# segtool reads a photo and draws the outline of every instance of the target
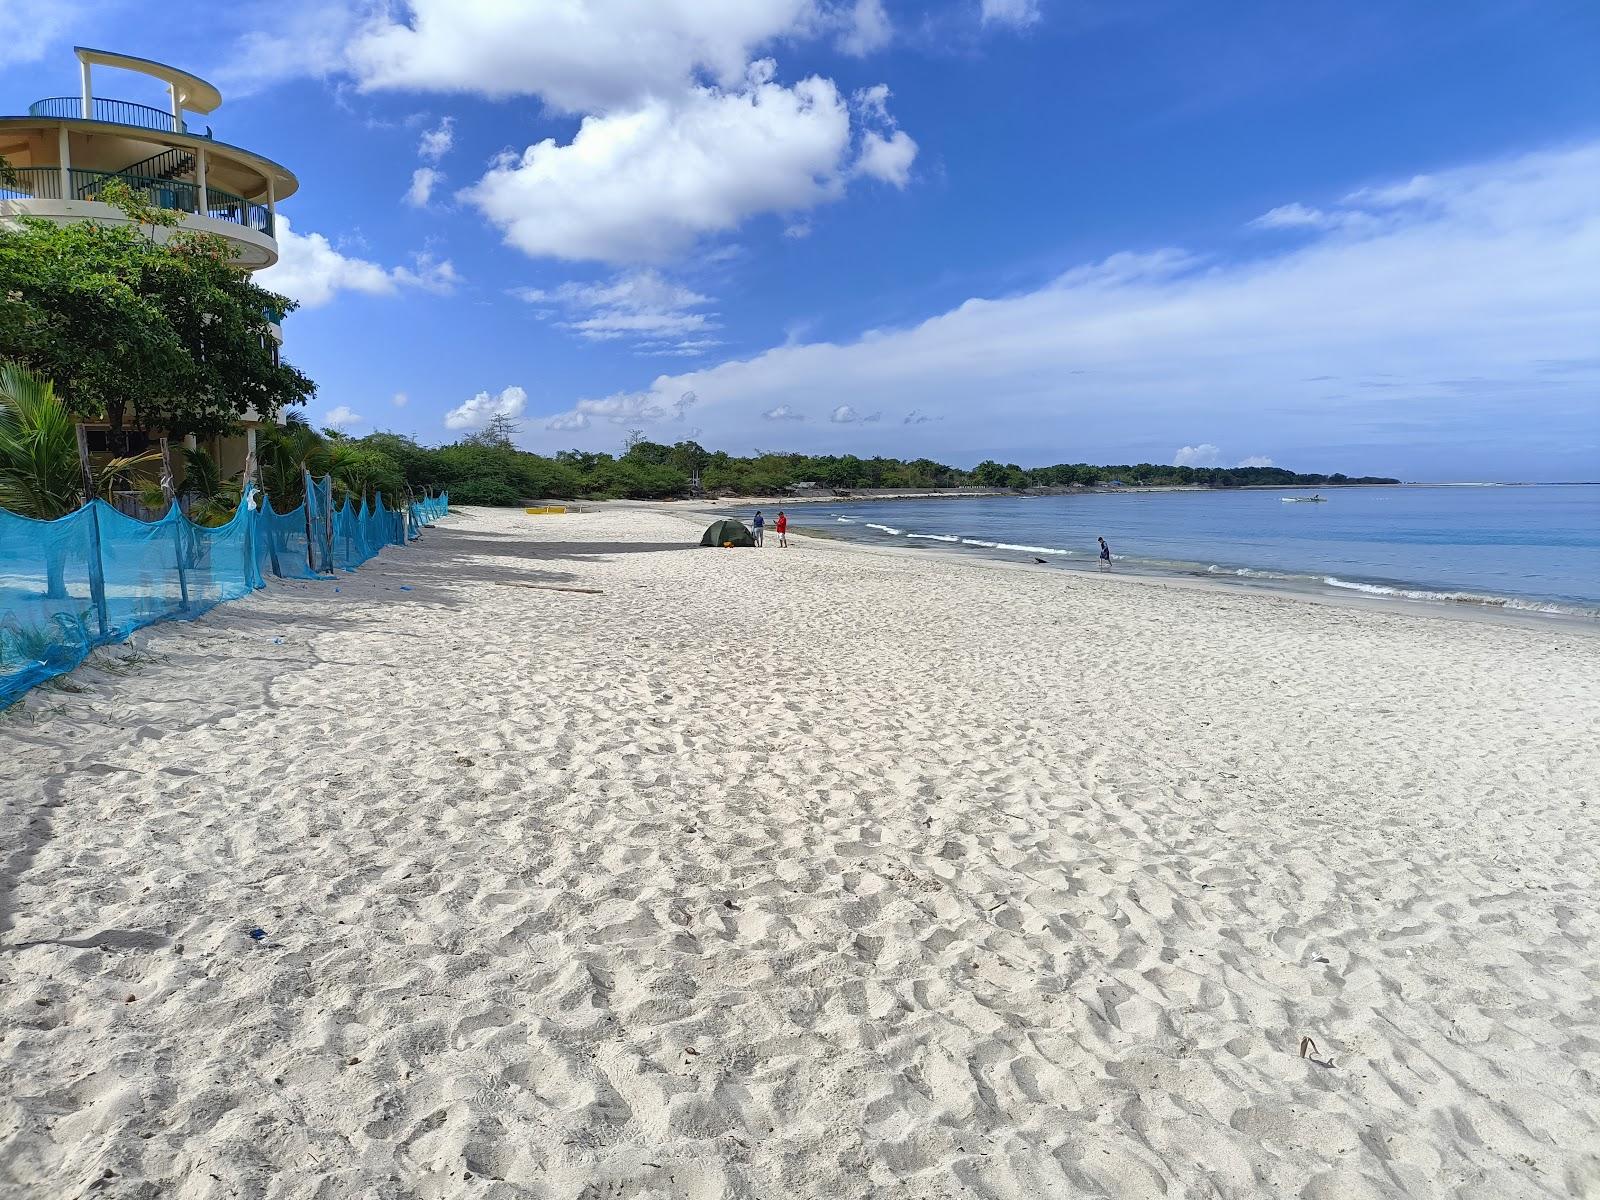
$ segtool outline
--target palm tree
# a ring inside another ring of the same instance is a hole
[[[184,461],[184,478],[177,495],[190,500],[186,516],[198,525],[215,526],[226,524],[236,514],[243,492],[242,480],[223,478],[218,463],[206,449],[185,447],[183,451]]]
[[[137,468],[156,457],[150,453],[112,459],[91,474],[92,495],[85,495],[73,416],[57,396],[51,382],[14,363],[0,364],[0,507],[20,515],[50,522],[72,513],[97,496],[106,499],[119,483],[124,483]],[[65,596],[65,549],[54,541],[48,564],[48,596]]]
[[[257,457],[262,487],[278,512],[288,512],[304,500],[303,471],[320,453],[324,441],[298,413],[289,413],[282,426],[264,426],[257,431]]]
[[[107,500],[118,485],[126,483],[139,467],[155,459],[153,452],[111,459],[92,472],[93,496],[85,496],[73,415],[55,394],[53,383],[16,364],[0,364],[0,507],[40,520],[54,520],[76,510],[94,496]]]

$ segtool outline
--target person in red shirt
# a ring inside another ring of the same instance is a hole
[[[781,510],[777,514],[775,525],[776,531],[779,537],[779,543],[780,547],[787,548],[788,543],[786,538],[787,522],[786,514]]]

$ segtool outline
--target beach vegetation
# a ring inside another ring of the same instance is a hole
[[[301,404],[316,391],[312,381],[280,357],[271,327],[296,307],[292,300],[257,285],[234,261],[235,251],[219,236],[177,228],[178,214],[151,206],[118,180],[102,185],[95,198],[120,207],[130,220],[113,225],[16,217],[0,228],[0,358],[24,365],[52,383],[74,417],[107,422],[115,446],[127,430],[204,437],[231,432],[248,412],[268,421],[286,406]]]
[[[619,455],[573,448],[545,456],[517,449],[508,431],[488,429],[445,447],[429,448],[397,433],[379,433],[347,443],[377,449],[394,462],[412,490],[448,491],[457,503],[512,506],[539,499],[609,498],[662,499],[690,496],[696,474],[705,493],[728,495],[777,495],[804,481],[834,490],[983,488],[1001,490],[1103,486],[1116,479],[1126,486],[1331,486],[1337,483],[1392,483],[1396,480],[1298,473],[1275,467],[1203,468],[1134,464],[1099,466],[1082,463],[1033,468],[987,460],[968,470],[922,458],[911,460],[850,455],[807,455],[766,451],[743,457],[708,449],[691,439],[668,444],[629,434]]]
[[[113,489],[126,484],[135,472],[155,457],[150,452],[113,458],[92,468],[90,478],[93,494],[85,495],[84,476],[78,452],[74,418],[48,379],[16,363],[0,363],[0,508],[46,522],[69,514],[92,498],[109,499]]]

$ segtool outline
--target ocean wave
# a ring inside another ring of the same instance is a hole
[[[846,523],[848,524],[859,523],[858,519],[840,516],[834,519],[839,523]]]
[[[1070,550],[1058,548],[1004,543],[994,543],[993,547],[998,549],[1041,554],[1054,554],[1066,556],[1073,556],[1075,552]]]
[[[930,540],[948,543],[957,543],[963,540],[954,535],[942,535],[930,534],[912,533],[907,535],[908,539],[915,539]]]
[[[1248,578],[1275,579],[1289,579],[1297,577],[1288,574],[1242,567],[1234,568],[1227,568],[1212,564],[1205,569],[1211,574],[1225,574]]]
[[[1576,606],[1525,598],[1498,596],[1470,592],[1426,590],[1344,580],[1333,576],[1327,576],[1321,581],[1328,586],[1378,596],[1426,601],[1476,605],[1513,610],[1595,617],[1596,611]]]
[[[891,535],[901,535],[903,531],[896,528],[878,524],[870,523],[866,523],[865,527],[881,531]]]

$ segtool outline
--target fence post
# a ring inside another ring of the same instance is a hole
[[[318,573],[314,552],[314,539],[312,535],[312,505],[311,478],[308,470],[302,465],[304,499],[303,508],[305,518],[308,570],[314,575]]]
[[[85,505],[90,509],[91,518],[90,531],[91,551],[88,565],[91,596],[96,610],[101,642],[109,640],[109,623],[104,579],[101,540],[93,477],[90,466],[85,426],[79,421],[75,427]]]
[[[167,519],[171,520],[175,512],[181,518],[176,500],[169,437],[163,436],[158,440],[162,464],[161,490],[168,503]],[[186,556],[180,520],[172,520],[173,534],[182,605],[186,612],[190,603],[187,583]]]
[[[331,477],[324,477],[329,479],[329,484],[326,495],[322,497],[324,513],[323,523],[325,528],[325,547],[327,555],[327,569],[330,576],[336,575],[337,570],[334,552],[334,516],[333,495],[331,485]]]

